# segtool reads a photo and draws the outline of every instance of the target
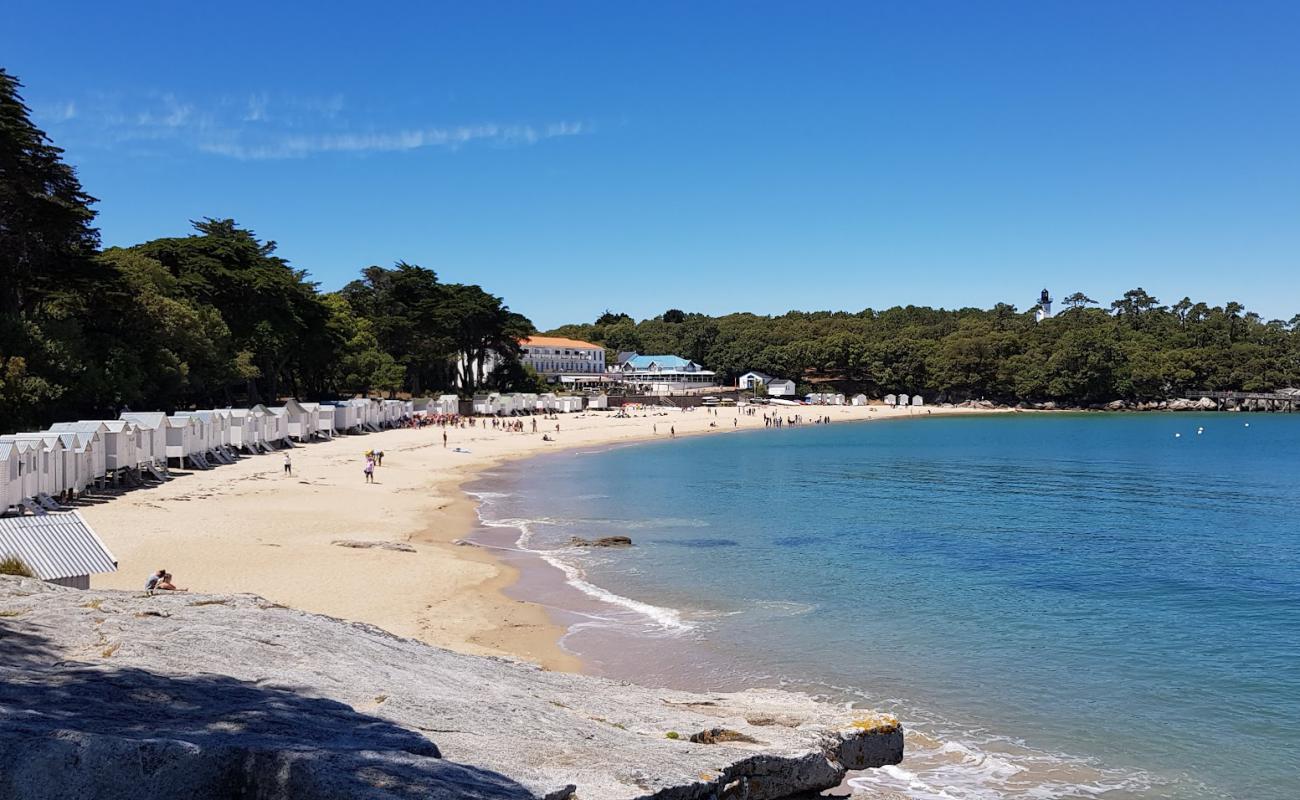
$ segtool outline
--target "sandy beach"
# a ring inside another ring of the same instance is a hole
[[[150,573],[162,567],[174,573],[177,585],[199,593],[251,592],[286,606],[374,625],[396,634],[468,653],[515,657],[558,670],[578,670],[581,664],[557,645],[563,632],[540,606],[508,598],[502,591],[517,575],[485,549],[455,543],[477,524],[474,501],[461,490],[463,484],[494,464],[564,448],[608,445],[678,435],[724,435],[764,428],[763,418],[720,408],[715,416],[702,410],[616,419],[611,412],[564,415],[555,420],[538,419],[538,432],[509,433],[488,427],[450,428],[445,449],[442,428],[400,429],[309,444],[289,450],[294,474],[283,474],[283,454],[250,456],[210,471],[181,472],[169,483],[94,501],[82,511],[120,562],[117,573],[93,576],[93,588],[139,589]],[[780,408],[782,415],[829,416],[834,423],[927,416],[926,410],[873,406]],[[336,540],[370,540],[407,543],[415,552],[333,545]],[[363,482],[363,453],[371,448],[385,452],[374,485]],[[932,409],[932,415],[982,413],[972,409]]]

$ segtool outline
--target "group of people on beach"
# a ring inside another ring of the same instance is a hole
[[[805,422],[801,414],[797,414],[789,417],[784,417],[778,414],[763,414],[765,427],[779,427],[799,425]],[[811,420],[811,424],[827,424],[831,423],[831,417],[828,415],[817,417]]]

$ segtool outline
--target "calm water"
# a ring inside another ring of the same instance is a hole
[[[1297,798],[1300,790],[1300,415],[1097,415],[948,418],[766,430],[547,457],[502,468],[481,486],[488,539],[542,553],[553,566],[527,571],[518,591],[553,606],[572,629],[565,643],[606,674],[693,689],[783,684],[898,712],[910,729],[906,761],[860,780],[916,797]],[[631,535],[637,547],[589,554],[562,546],[570,536]]]

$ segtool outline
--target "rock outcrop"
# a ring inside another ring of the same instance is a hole
[[[370,549],[381,549],[402,552],[416,552],[415,548],[408,543],[379,540],[333,540],[333,545],[351,548]]]
[[[577,547],[625,547],[632,546],[633,542],[628,536],[611,536],[601,537],[591,540],[580,537],[571,537],[570,545]]]
[[[316,800],[474,797],[621,800],[633,798],[766,800],[837,786],[847,771],[899,762],[903,734],[897,720],[822,703],[802,695],[764,689],[730,694],[698,694],[652,689],[595,678],[548,672],[523,663],[451,653],[365,625],[291,610],[252,595],[214,596],[73,590],[32,579],[0,578],[0,797],[24,800],[52,798],[233,797]]]

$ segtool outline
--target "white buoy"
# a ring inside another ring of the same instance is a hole
[[[1249,421],[1244,424],[1245,425],[1243,426],[1248,428],[1250,425]]]
[[[1175,433],[1175,438],[1179,438],[1181,437],[1181,433]]]

